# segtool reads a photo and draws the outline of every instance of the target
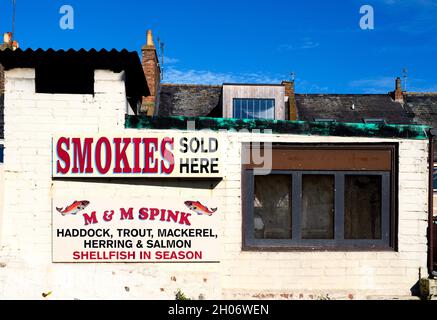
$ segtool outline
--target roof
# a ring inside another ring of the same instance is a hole
[[[46,50],[38,49],[37,50],[29,49],[24,50],[20,49],[12,50],[8,49],[0,52],[0,62],[6,70],[17,68],[34,68],[55,65],[60,68],[75,65],[88,67],[97,70],[97,69],[110,70],[117,72],[125,71],[126,75],[126,92],[128,97],[136,97],[149,96],[150,92],[147,83],[142,67],[141,61],[137,52],[130,52],[126,50],[118,51],[114,49],[109,51],[103,49],[99,51],[92,49],[88,51],[84,49],[76,50],[71,49],[67,51],[50,49]]]
[[[407,110],[403,108],[402,104],[394,101],[389,94],[296,94],[296,105],[299,120],[308,121],[315,121],[315,119],[334,119],[340,122],[348,122],[363,123],[365,119],[383,119],[390,124],[413,124],[412,116]]]
[[[158,113],[159,116],[204,116],[211,115],[217,112],[222,112],[221,107],[222,86],[200,85],[178,84],[162,84],[160,91]]]
[[[414,122],[430,126],[430,127],[437,128],[437,93],[404,93],[405,108],[412,113]]]
[[[159,117],[137,116],[126,115],[125,127],[131,129],[155,129],[162,130],[166,129],[179,130],[187,130],[187,121],[195,121],[195,130],[202,130],[207,129],[215,131],[222,130],[252,130],[257,129],[261,133],[308,135],[327,136],[360,137],[397,138],[423,140],[428,138],[429,127],[421,125],[370,124],[358,123],[322,122],[289,121],[271,120],[226,119],[222,118],[198,117]]]

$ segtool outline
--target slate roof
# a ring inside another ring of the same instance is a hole
[[[296,94],[296,103],[298,119],[305,121],[314,121],[317,119],[334,119],[339,122],[344,122],[363,123],[365,119],[383,119],[390,124],[409,124],[413,123],[412,115],[408,111],[403,108],[402,104],[394,101],[389,94]]]
[[[413,122],[420,124],[424,124],[437,129],[437,93],[404,93],[405,108],[413,115]]]
[[[222,86],[200,85],[178,84],[162,84],[160,90],[159,101],[158,116],[190,116],[194,117],[201,116],[213,116],[220,117],[222,112],[221,108],[222,90]]]
[[[364,119],[382,119],[391,124],[411,124],[418,123],[429,124],[422,121],[415,121],[414,110],[393,100],[390,94],[296,94],[296,107],[299,120],[311,122],[320,119],[333,119],[339,122],[364,123]],[[222,117],[222,86],[196,85],[172,84],[162,84],[158,112],[157,116],[176,116],[199,117],[199,116]],[[425,105],[430,101],[415,96],[413,104],[421,101]],[[415,110],[424,113],[425,106]],[[437,104],[436,106],[436,124],[437,128]]]

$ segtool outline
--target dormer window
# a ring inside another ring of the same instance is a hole
[[[263,99],[233,98],[233,118],[242,119],[275,119],[275,99]]]

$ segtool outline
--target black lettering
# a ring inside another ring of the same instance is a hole
[[[187,153],[188,151],[188,139],[185,137],[180,139],[180,144],[181,146],[180,151],[183,153]]]

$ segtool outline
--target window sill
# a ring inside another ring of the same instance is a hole
[[[392,247],[382,246],[361,246],[335,246],[304,246],[294,247],[290,246],[286,247],[282,246],[261,246],[243,245],[242,252],[394,252],[399,252]]]

